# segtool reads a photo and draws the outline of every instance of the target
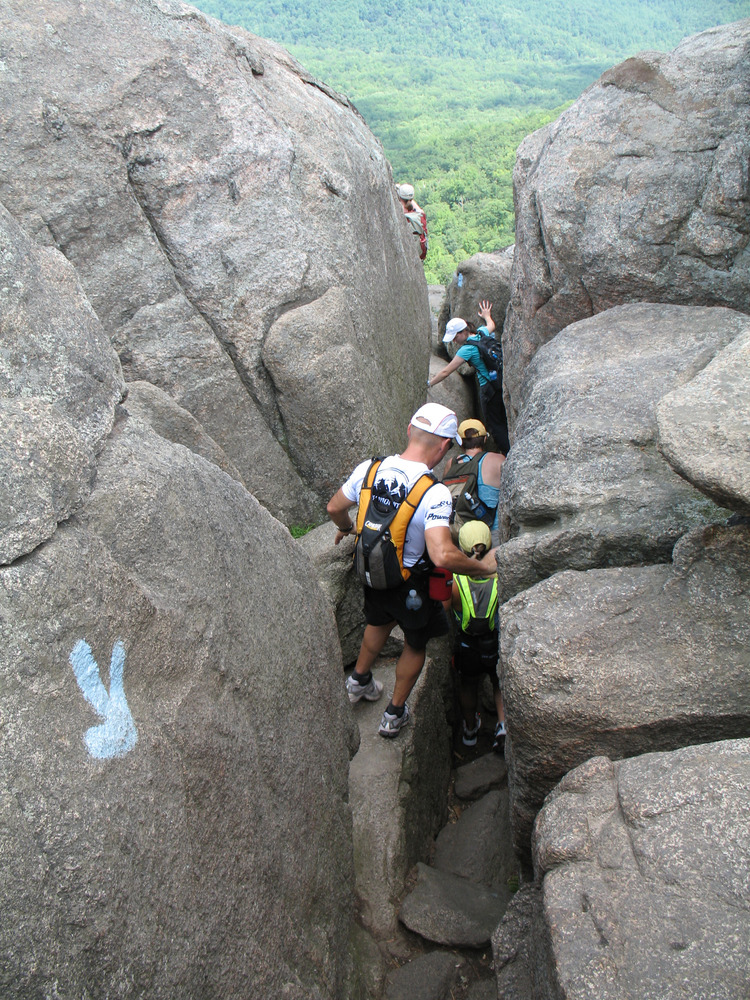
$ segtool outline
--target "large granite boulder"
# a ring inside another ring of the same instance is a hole
[[[82,285],[120,355],[126,379],[153,382],[196,418],[261,502],[287,524],[312,522],[358,456],[394,447],[413,410],[423,401],[430,344],[430,317],[424,272],[395,195],[390,169],[380,145],[348,102],[311,77],[281,48],[238,29],[230,29],[175,0],[93,1],[61,0],[49,7],[9,0],[0,27],[3,67],[1,201],[39,242],[57,246],[77,268]]]
[[[750,316],[732,310],[642,303],[619,306],[569,326],[536,353],[524,376],[514,444],[503,470],[501,489],[501,521],[505,543],[498,552],[503,600],[558,570],[669,561],[674,543],[687,529],[729,516],[673,470],[658,449],[657,405],[663,396],[688,384],[727,347],[750,330]],[[726,362],[738,387],[748,380],[737,351],[729,351]],[[711,413],[705,407],[696,411],[692,419],[711,424]],[[739,421],[736,438],[740,453],[747,453]],[[673,426],[670,441],[680,436],[679,426]],[[729,398],[718,404],[731,409]]]
[[[15,511],[0,573],[0,808],[2,819],[0,947],[0,996],[11,998],[136,995],[157,998],[288,998],[343,1000],[352,907],[353,866],[347,772],[357,733],[343,687],[341,656],[333,616],[309,558],[281,524],[214,462],[155,433],[145,416],[158,410],[154,398],[117,405],[122,389],[118,359],[65,259],[54,249],[35,246],[1,213],[4,281],[0,480],[46,496]]]
[[[501,608],[501,669],[509,732],[506,742],[514,840],[519,855],[528,863],[533,821],[546,795],[566,772],[594,756],[605,755],[613,759],[750,734],[750,525],[726,526],[715,525],[686,534],[674,549],[673,564],[559,573],[514,597]]]
[[[748,329],[719,354],[694,380],[669,394],[657,404],[656,412],[659,432],[659,449],[678,472],[715,501],[746,516],[750,514],[750,324]]]
[[[746,995],[750,976],[750,801],[746,792],[750,778],[750,739],[683,748],[671,754],[651,754],[615,763],[600,756],[571,772],[549,796],[535,828],[534,871],[542,890],[534,933],[543,953],[533,967],[534,998],[630,1000],[635,997],[658,997],[662,1000],[735,1000]]]
[[[750,245],[748,153],[750,146],[750,116],[748,112],[750,19],[706,31],[682,42],[672,53],[643,52],[608,71],[555,122],[529,137],[519,147],[514,177],[516,244],[512,294],[504,331],[506,400],[511,423],[518,417],[522,374],[538,347],[571,323],[624,302],[643,301],[729,307],[747,312],[750,307]]]
[[[515,248],[511,246],[501,250],[489,253],[478,253],[459,264],[446,289],[438,320],[438,334],[442,339],[448,319],[459,317],[478,325],[484,321],[478,316],[479,303],[484,299],[492,303],[492,315],[497,327],[499,338],[502,331],[506,309],[510,300],[512,268]]]
[[[127,384],[128,412],[146,422],[162,437],[177,444],[181,444],[215,464],[234,478],[241,482],[241,476],[236,468],[223,451],[205,431],[201,424],[161,389],[149,382],[135,381]]]
[[[3,339],[0,354],[0,564],[13,561],[52,536],[59,522],[68,519],[86,500],[96,475],[96,457],[113,424],[115,406],[125,391],[118,358],[81,289],[73,267],[56,250],[37,248],[0,204],[0,331]]]

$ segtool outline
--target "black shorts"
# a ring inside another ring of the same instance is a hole
[[[364,607],[365,619],[368,625],[380,626],[396,622],[401,628],[407,643],[413,650],[424,650],[429,639],[449,633],[450,628],[447,616],[441,603],[429,598],[427,578],[419,579],[412,578],[395,590],[377,590],[364,586]],[[414,610],[406,608],[406,600],[411,590],[415,590],[422,601],[421,608]]]
[[[462,677],[471,678],[489,674],[491,678],[497,678],[498,646],[498,633],[494,631],[486,635],[471,636],[459,631],[455,639],[453,655],[455,668]]]

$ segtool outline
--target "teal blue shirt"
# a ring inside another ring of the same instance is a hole
[[[472,365],[476,372],[480,387],[492,381],[489,377],[487,368],[482,359],[478,349],[475,345],[479,340],[479,333],[483,333],[488,336],[492,336],[486,326],[478,327],[478,334],[469,336],[466,342],[457,350],[456,354]]]

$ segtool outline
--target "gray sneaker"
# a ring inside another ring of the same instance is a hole
[[[503,753],[506,735],[505,721],[497,723],[494,734],[493,750],[498,753]]]
[[[481,720],[480,715],[476,712],[473,728],[467,728],[465,720],[462,723],[462,741],[465,746],[472,747],[476,745],[478,735],[481,725]]]
[[[396,737],[401,729],[406,725],[410,717],[410,711],[407,704],[405,704],[403,715],[399,716],[384,712],[378,731],[380,735],[389,738]]]
[[[367,685],[360,685],[356,680],[353,673],[346,679],[346,690],[350,701],[353,705],[362,699],[369,701],[376,701],[381,697],[383,690],[383,684],[373,677]]]

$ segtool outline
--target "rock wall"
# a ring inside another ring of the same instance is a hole
[[[115,352],[75,279],[73,268],[57,250],[37,247],[4,211],[0,215],[3,279],[0,483],[9,483],[17,504],[2,508],[0,586],[0,786],[2,790],[0,993],[4,997],[146,995],[155,998],[344,998],[354,869],[346,771],[357,737],[343,687],[340,649],[333,616],[309,559],[284,528],[235,479],[206,458],[157,434],[144,418],[143,393],[131,409]]]
[[[506,745],[514,842],[527,879],[493,938],[499,995],[516,1000],[582,997],[738,997],[747,979],[746,931],[750,892],[740,876],[749,819],[739,789],[750,730],[750,526],[750,435],[748,198],[750,20],[688,38],[670,55],[646,53],[611,70],[554,124],[521,144],[516,171],[517,236],[512,296],[505,323],[506,391],[512,403],[514,434],[501,485],[504,543],[497,554],[504,602],[501,612],[501,669],[508,730]]]
[[[594,996],[622,1000],[633,997],[736,998],[743,996],[750,973],[750,893],[747,880],[750,815],[746,791],[750,744],[747,739],[691,747],[669,754],[655,753],[617,762],[598,756],[568,774],[547,801],[535,828],[535,869],[544,883],[544,893],[526,886],[492,940],[499,993],[502,997],[583,1000]]]
[[[708,741],[746,736],[750,731],[750,526],[715,525],[686,534],[675,547],[672,564],[558,573],[507,602],[501,612],[504,689],[510,734],[506,747],[514,815],[514,838],[519,855],[528,862],[533,821],[547,794],[568,771],[596,755],[616,759]]]
[[[447,286],[438,319],[438,334],[441,342],[448,319],[459,317],[478,325],[483,322],[478,315],[479,304],[483,299],[492,302],[492,316],[496,323],[498,339],[502,332],[505,314],[510,298],[512,268],[514,256],[514,246],[490,253],[478,253],[459,264],[455,274]]]
[[[40,243],[58,247],[75,265],[84,290],[119,353],[126,380],[148,381],[162,389],[201,424],[260,502],[288,524],[315,521],[344,474],[361,456],[394,446],[424,393],[430,343],[430,316],[422,266],[394,194],[390,168],[377,141],[347,101],[311,77],[281,47],[219,23],[174,0],[59,2],[48,8],[11,0],[0,25],[3,71],[0,201]]]
[[[527,369],[520,392],[514,443],[502,473],[501,518],[505,542],[498,554],[504,600],[559,570],[670,561],[675,542],[689,529],[729,516],[674,470],[660,450],[660,430],[657,415],[673,393],[687,392],[694,379],[704,379],[727,350],[727,365],[750,330],[750,316],[728,309],[636,303],[616,307],[571,325],[538,350]],[[746,475],[747,440],[744,436],[740,384],[721,395],[726,431],[715,420],[708,400],[691,408],[694,450],[674,419],[670,440],[687,445],[694,464],[733,470],[736,478]],[[716,433],[727,443],[708,461],[709,443],[700,452],[695,439],[698,434]],[[730,363],[738,383],[745,382],[743,364]],[[729,492],[714,489],[712,499],[729,501]]]
[[[506,405],[511,423],[518,418],[523,371],[539,347],[567,325],[622,303],[642,301],[727,307],[747,312],[750,308],[750,182],[746,168],[750,146],[750,19],[687,38],[671,53],[644,52],[608,71],[555,122],[526,139],[519,148],[514,176],[516,246],[511,298],[504,331]]]

